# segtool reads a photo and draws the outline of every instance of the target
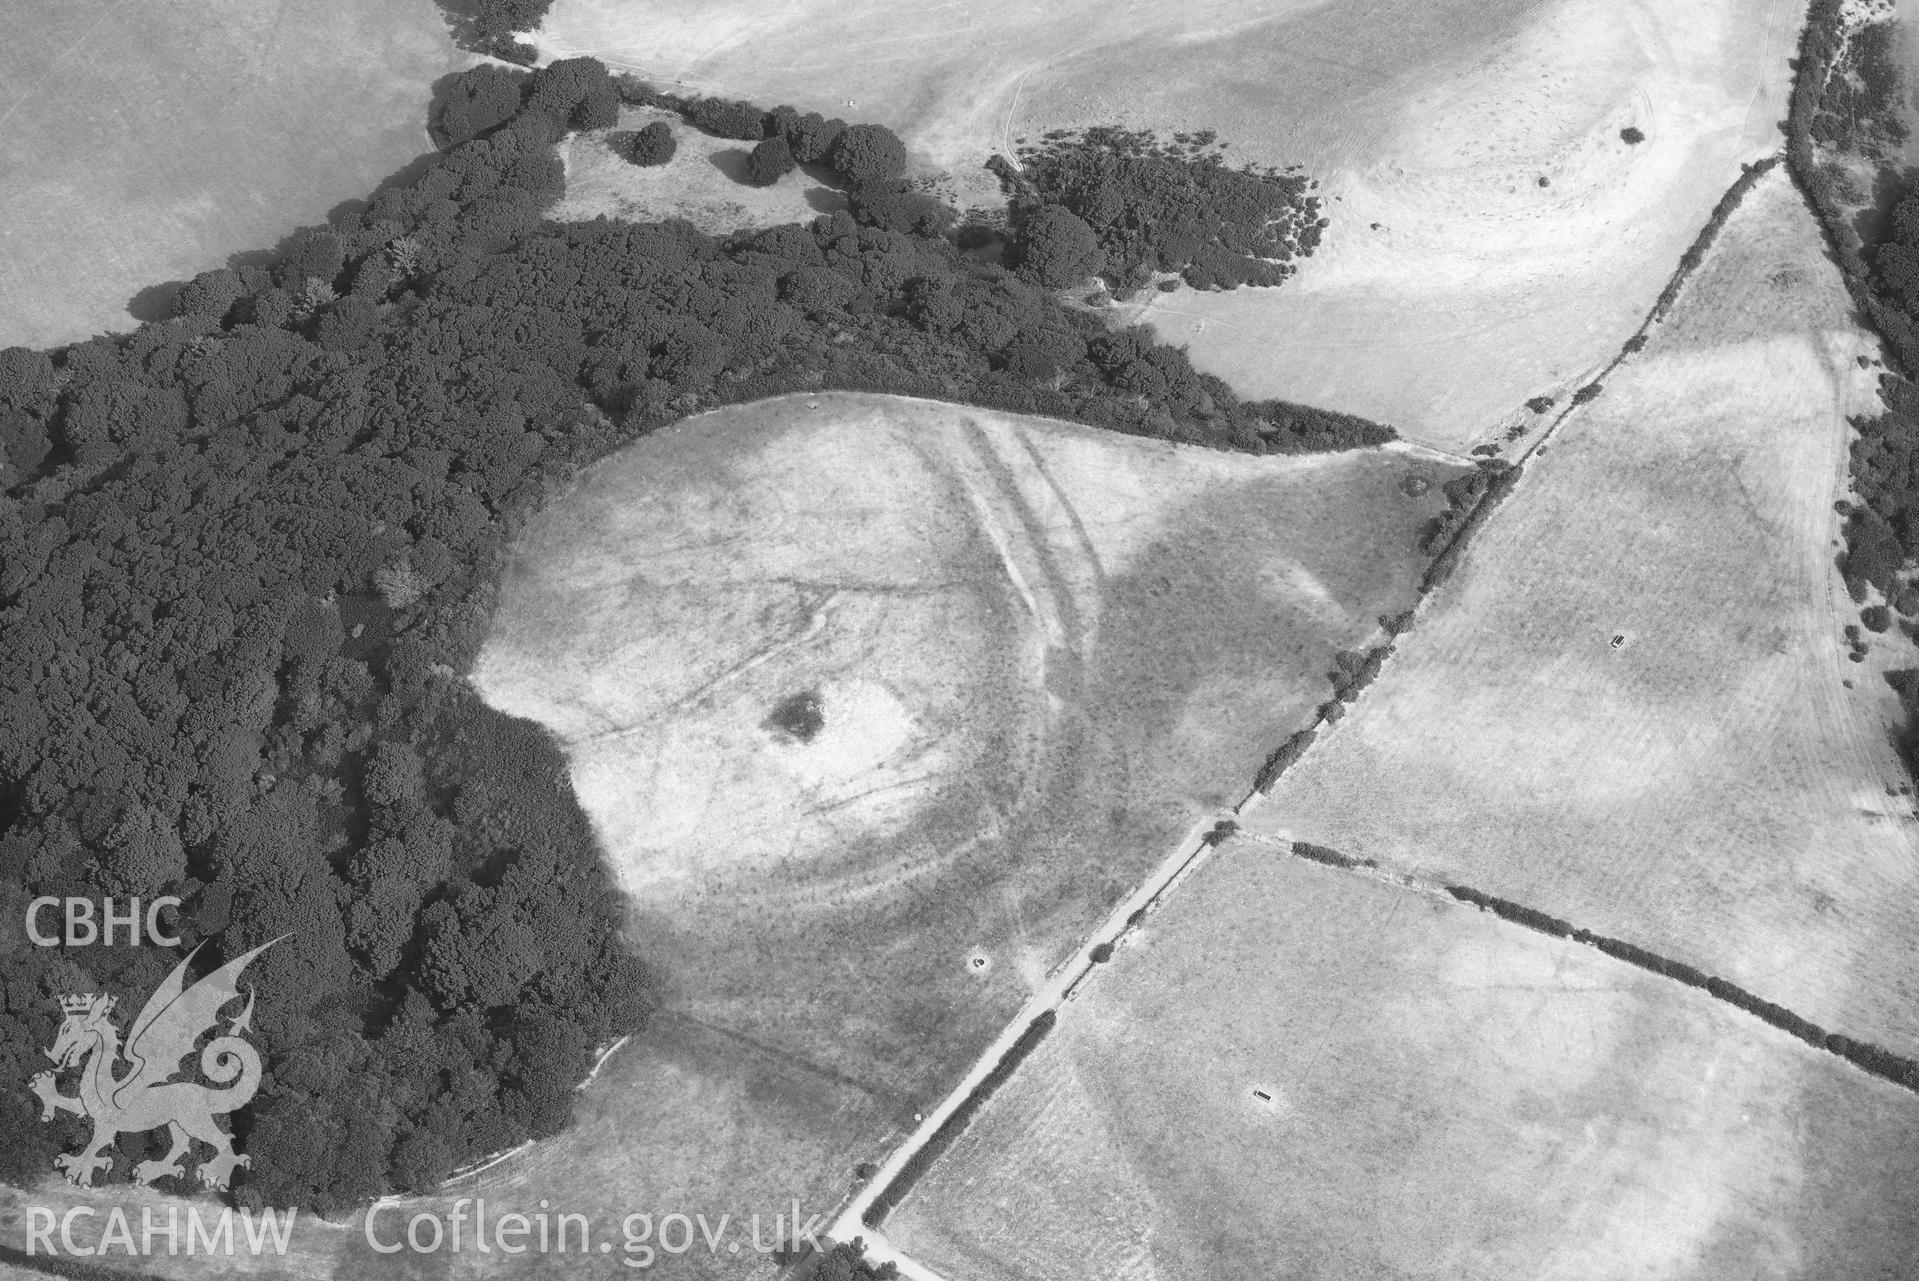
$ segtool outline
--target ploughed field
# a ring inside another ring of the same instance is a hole
[[[1212,452],[951,405],[877,395],[799,395],[695,416],[603,460],[529,526],[512,561],[474,680],[490,703],[548,726],[567,746],[575,788],[633,905],[632,939],[656,970],[665,1013],[589,1087],[583,1126],[480,1177],[469,1190],[530,1198],[570,1187],[618,1206],[662,1184],[703,1209],[751,1213],[795,1198],[825,1214],[851,1187],[851,1165],[876,1159],[947,1091],[1049,972],[1184,835],[1240,800],[1272,745],[1311,720],[1336,649],[1358,647],[1411,601],[1422,564],[1416,535],[1444,500],[1408,480],[1444,481],[1459,470],[1409,447],[1282,459]]]
[[[377,183],[432,147],[424,128],[433,80],[464,65],[432,0],[354,0],[319,6],[288,0],[174,0],[162,5],[100,0],[0,0],[9,37],[0,56],[0,168],[7,176],[0,203],[0,345],[46,346],[134,328],[128,302],[161,283],[225,265],[229,255],[272,245],[300,225],[321,222],[336,203],[365,197]],[[166,298],[146,299],[164,312]]]
[[[1248,820],[1249,825],[1505,897],[1727,979],[1824,1027],[1910,1057],[1919,1054],[1919,956],[1914,949],[1919,853],[1907,775],[1892,742],[1900,711],[1880,674],[1913,658],[1897,632],[1874,639],[1865,663],[1849,662],[1842,629],[1858,620],[1835,566],[1851,415],[1876,406],[1874,344],[1848,322],[1848,301],[1810,215],[1780,170],[1757,185],[1647,348],[1608,379],[1602,396],[1568,418],[1355,713],[1324,738]]]
[[[1525,399],[1575,387],[1633,332],[1740,165],[1778,150],[1802,5],[1796,0],[1710,0],[1684,5],[1606,0],[1391,0],[1378,4],[1213,0],[1141,8],[1077,0],[971,10],[870,0],[651,4],[633,0],[557,0],[536,39],[544,54],[591,53],[671,88],[777,102],[898,128],[922,169],[948,173],[966,203],[991,205],[998,187],[978,166],[1051,129],[1109,123],[1164,132],[1218,130],[1230,160],[1305,167],[1320,183],[1331,225],[1319,253],[1283,288],[1148,294],[1143,314],[1244,395],[1282,397],[1389,422],[1412,440],[1459,449],[1526,421]],[[1620,137],[1627,126],[1643,131],[1637,146]]]

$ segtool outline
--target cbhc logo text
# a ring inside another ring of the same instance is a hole
[[[180,937],[161,932],[160,913],[164,907],[179,907],[181,900],[174,896],[161,896],[151,901],[143,916],[139,897],[129,899],[123,911],[115,911],[115,900],[109,896],[100,902],[100,911],[96,917],[95,902],[88,898],[43,896],[34,899],[28,906],[25,919],[28,936],[37,947],[55,947],[63,942],[69,947],[82,947],[95,944],[113,945],[117,934],[124,934],[125,945],[140,945],[143,925],[146,939],[156,946],[172,947],[180,945]],[[64,907],[64,934],[46,934],[40,929],[44,909]]]

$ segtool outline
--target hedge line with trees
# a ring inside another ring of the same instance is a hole
[[[1864,1071],[1919,1093],[1919,1063],[1874,1045],[1827,1031],[1800,1015],[1728,981],[1623,941],[1598,935],[1537,910],[1466,887],[1446,885],[1449,896],[1546,935],[1592,946],[1616,959],[1699,990],[1740,1009],[1814,1047],[1843,1057]]]
[[[1034,1018],[981,1082],[942,1123],[922,1146],[909,1157],[898,1174],[876,1196],[862,1215],[862,1221],[866,1227],[877,1230],[951,1144],[966,1128],[991,1097],[1043,1041],[1057,1022],[1057,1011],[1049,1009]]]
[[[1449,500],[1449,510],[1437,518],[1421,542],[1426,550],[1438,549],[1438,553],[1423,575],[1420,591],[1424,596],[1449,578],[1471,536],[1499,504],[1512,492],[1522,473],[1522,467],[1500,459],[1483,459],[1474,472],[1450,482],[1443,488]]]
[[[1376,860],[1351,857],[1327,847],[1304,841],[1294,841],[1291,845],[1291,853],[1298,857],[1327,866],[1348,870],[1377,867]]]
[[[566,130],[610,124],[620,91],[597,61],[569,58],[533,74],[487,66],[460,77],[436,123],[444,150],[364,204],[288,238],[274,262],[206,271],[181,290],[177,317],[55,350],[0,353],[0,909],[19,920],[33,895],[181,896],[185,946],[205,940],[208,964],[290,932],[252,968],[267,1077],[236,1125],[254,1166],[240,1176],[243,1200],[331,1209],[434,1185],[462,1163],[562,1127],[597,1047],[644,1024],[646,978],[618,939],[622,916],[557,750],[540,729],[487,708],[462,681],[481,643],[503,549],[526,517],[592,459],[692,410],[808,388],[872,389],[952,399],[1254,452],[1344,448],[1389,440],[1390,430],[1347,416],[1239,397],[1143,331],[1112,332],[1005,269],[966,261],[949,240],[876,197],[848,213],[719,240],[685,223],[547,222],[564,180],[554,144]],[[14,932],[0,1010],[0,1178],[30,1182],[84,1135],[78,1120],[43,1126],[26,1084],[56,1028],[59,992],[150,992],[176,958],[162,948],[30,949]],[[826,156],[876,192],[898,160],[885,131],[772,112],[794,155]],[[164,1136],[126,1135],[113,1176],[121,1179]]]
[[[1787,156],[1792,173],[1817,213],[1855,303],[1885,343],[1890,366],[1879,380],[1884,413],[1852,418],[1851,481],[1858,502],[1842,504],[1845,546],[1840,568],[1871,629],[1888,621],[1885,606],[1867,603],[1871,590],[1882,594],[1912,630],[1919,611],[1919,473],[1913,464],[1919,441],[1919,392],[1908,379],[1919,367],[1919,187],[1902,154],[1908,135],[1907,79],[1895,18],[1848,21],[1841,0],[1813,0],[1801,41],[1789,120]],[[1909,766],[1919,761],[1919,681],[1892,673],[1908,717],[1903,743]],[[1852,647],[1862,657],[1862,640]]]

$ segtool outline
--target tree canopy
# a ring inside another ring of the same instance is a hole
[[[677,140],[671,127],[664,121],[653,121],[627,136],[618,145],[621,152],[632,163],[642,166],[657,166],[667,164],[677,152]]]
[[[1106,253],[1092,227],[1068,209],[1057,205],[1047,205],[1034,212],[1024,225],[1020,245],[1022,267],[1040,284],[1049,288],[1061,288],[1078,283],[1100,272],[1106,263]]]
[[[906,153],[903,142],[890,130],[878,124],[862,123],[845,126],[835,135],[828,149],[827,158],[832,168],[848,183],[855,186],[886,181],[901,176],[906,170]]]
[[[795,162],[788,144],[784,138],[778,136],[763,139],[750,152],[746,170],[749,181],[755,185],[771,185],[795,168]]]
[[[1018,166],[996,156],[992,165],[1013,200],[1015,224],[1027,238],[1056,236],[1063,224],[1051,210],[1065,211],[1090,229],[1105,257],[1100,270],[1121,290],[1141,287],[1159,272],[1175,273],[1194,288],[1232,288],[1243,284],[1277,286],[1296,270],[1295,258],[1311,256],[1327,223],[1309,180],[1297,174],[1225,165],[1220,145],[1210,133],[1177,136],[1167,144],[1148,133],[1105,127],[1076,132],[1060,130],[1018,150]],[[1050,267],[1055,255],[1046,248],[1039,260]]]

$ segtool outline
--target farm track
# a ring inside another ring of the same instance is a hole
[[[887,1241],[882,1232],[886,1216],[964,1126],[949,1124],[956,1113],[973,1114],[1019,1065],[1007,1057],[1038,1020],[1056,1016],[1100,964],[1091,957],[1096,947],[1115,947],[1236,828],[1236,821],[1276,783],[1277,775],[1264,781],[1208,829],[1203,822],[1047,982],[976,1061],[958,1086],[930,1113],[865,1186],[839,1209],[826,1236],[835,1242],[863,1238],[870,1262],[892,1261],[912,1281],[946,1281]],[[1745,169],[1725,192],[1636,331],[1580,385],[1597,387],[1638,353],[1702,263],[1721,230],[1760,179],[1787,159],[1783,150]],[[1524,467],[1589,402],[1572,398],[1524,444],[1506,472],[1480,496],[1435,551],[1409,620],[1397,630],[1398,637],[1416,629],[1417,618],[1493,511],[1524,480]],[[1841,1036],[1831,1037],[1806,1019],[1701,973],[1694,986],[1874,1075],[1919,1093],[1919,1063]],[[1516,925],[1515,916],[1491,907],[1491,903],[1545,920],[1556,920],[1543,912],[1491,898],[1469,888],[1402,875],[1361,860],[1340,860],[1346,870],[1394,884],[1413,893],[1475,903]],[[1590,945],[1625,963],[1668,978],[1687,969],[1645,950],[1566,924],[1564,937]],[[804,1260],[787,1274],[798,1281],[811,1274],[810,1260]],[[1322,713],[1307,729],[1324,732],[1334,726]],[[1292,842],[1281,842],[1305,861],[1327,862],[1298,853]],[[1755,1004],[1778,1014],[1757,1013]]]

